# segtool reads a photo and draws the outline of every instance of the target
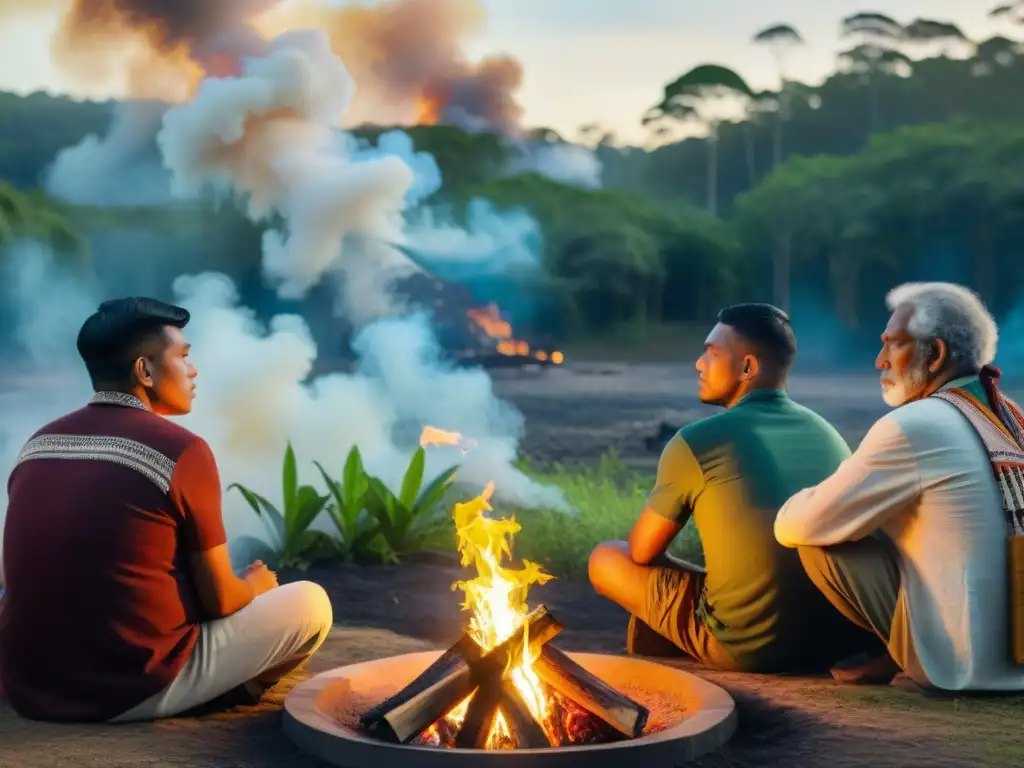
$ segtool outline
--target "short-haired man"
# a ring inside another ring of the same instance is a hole
[[[920,685],[949,690],[1024,690],[1024,667],[1014,667],[1011,651],[1011,592],[1007,543],[1020,534],[1019,519],[1024,506],[1024,445],[1020,411],[997,387],[998,371],[989,366],[996,354],[997,326],[977,296],[963,287],[946,283],[913,283],[896,287],[886,298],[891,313],[877,360],[884,401],[895,409],[875,423],[853,455],[828,480],[795,494],[782,508],[775,523],[776,538],[785,546],[797,548],[808,573],[828,599],[857,626],[873,631],[887,645],[888,653],[860,664],[876,682],[887,682],[901,669]]]
[[[308,581],[278,587],[275,574],[258,561],[237,577],[230,566],[221,506],[221,485],[215,460],[205,440],[163,417],[190,413],[197,377],[182,330],[190,320],[187,310],[150,299],[130,298],[105,302],[82,325],[77,343],[96,392],[89,404],[43,427],[25,445],[9,478],[9,503],[3,537],[5,592],[0,600],[0,687],[16,711],[32,719],[59,721],[128,721],[172,716],[215,699],[245,701],[308,658],[321,645],[333,622],[327,593]]]
[[[786,313],[768,304],[740,304],[722,310],[697,363],[700,400],[725,408],[723,412],[685,426],[667,445],[660,459],[655,486],[627,542],[601,543],[589,558],[590,579],[596,590],[631,613],[627,643],[630,653],[666,655],[664,639],[705,665],[723,669],[764,673],[823,669],[848,654],[879,643],[867,633],[851,626],[822,598],[804,572],[798,556],[775,543],[772,527],[779,506],[796,490],[826,478],[850,452],[839,433],[820,416],[793,402],[786,394],[788,374],[796,353],[796,341]],[[671,542],[691,516],[704,546],[705,569],[684,563],[666,554]]]

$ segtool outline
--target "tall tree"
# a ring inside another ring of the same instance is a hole
[[[708,156],[707,167],[707,210],[717,216],[718,204],[718,131],[723,119],[720,109],[726,103],[740,104],[744,108],[755,95],[742,77],[730,68],[713,64],[703,64],[695,67],[664,87],[662,100],[648,111],[643,120],[646,125],[666,119],[687,121],[698,120],[707,131]]]
[[[989,11],[989,17],[996,20],[1008,22],[1012,24],[1020,24],[1024,19],[1024,3],[1017,1],[996,6]]]
[[[755,44],[767,46],[775,59],[779,80],[778,102],[773,137],[773,153],[772,168],[778,167],[784,159],[783,135],[785,122],[789,119],[790,97],[786,66],[786,60],[789,53],[796,47],[803,45],[805,41],[796,28],[787,24],[776,24],[763,29],[754,36],[753,40]]]
[[[903,28],[903,38],[910,46],[929,47],[939,46],[941,55],[948,57],[951,51],[955,46],[970,47],[973,54],[973,44],[966,34],[954,23],[945,21],[923,18],[917,18]]]
[[[784,161],[784,136],[785,124],[789,121],[792,102],[792,90],[787,76],[786,59],[793,49],[804,44],[804,39],[794,26],[781,23],[764,28],[753,37],[754,44],[767,46],[774,56],[779,79],[779,89],[775,106],[775,119],[773,127],[772,156],[772,169],[777,169]],[[790,305],[790,249],[787,238],[777,230],[773,239],[773,302],[787,311]]]
[[[860,75],[868,91],[869,101],[869,130],[873,133],[880,129],[880,119],[878,97],[878,81],[882,77],[910,70],[913,62],[900,50],[900,45],[904,40],[904,29],[895,19],[877,12],[862,12],[844,18],[841,24],[841,36],[856,42],[853,47],[839,54],[840,64],[849,71]]]

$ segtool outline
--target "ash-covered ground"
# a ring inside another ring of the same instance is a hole
[[[613,448],[625,462],[638,468],[653,469],[667,437],[658,436],[661,423],[680,426],[716,412],[715,408],[701,404],[697,397],[697,379],[692,363],[680,364],[648,363],[634,364],[569,362],[562,366],[533,371],[519,370],[494,371],[493,376],[498,395],[516,405],[525,416],[526,432],[521,450],[536,460],[569,463],[590,461]],[[795,400],[821,414],[838,429],[854,449],[873,423],[889,409],[881,399],[877,374],[869,368],[860,374],[795,373],[790,382],[789,393]],[[1024,388],[1009,381],[1005,391],[1019,400]]]
[[[594,461],[607,451],[614,450],[625,462],[640,469],[653,469],[666,439],[663,425],[680,426],[713,413],[718,409],[702,404],[697,397],[697,380],[692,364],[591,362],[569,360],[561,366],[491,369],[496,394],[521,410],[525,423],[521,451],[535,461],[570,464]],[[789,384],[790,395],[833,423],[854,449],[875,420],[889,410],[881,400],[877,374],[868,367],[863,373],[794,373]],[[45,377],[22,375],[9,371],[0,373],[0,415],[16,412],[29,391],[35,396],[49,385]],[[1024,400],[1024,380],[1018,377],[1004,381],[1004,391],[1019,401]],[[83,403],[90,393],[82,392]]]

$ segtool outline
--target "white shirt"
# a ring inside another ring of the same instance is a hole
[[[815,487],[798,492],[779,511],[775,525],[775,537],[784,546],[827,546],[860,539],[880,529],[892,540],[899,554],[901,583],[913,643],[924,674],[934,686],[947,690],[1024,690],[1024,668],[1013,664],[1010,657],[1009,590],[1006,529],[1001,499],[986,452],[972,426],[954,406],[934,397],[902,405],[875,423],[858,448],[831,477]]]

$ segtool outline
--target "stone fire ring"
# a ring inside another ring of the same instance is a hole
[[[633,739],[608,744],[513,750],[446,749],[435,747],[385,743],[342,723],[332,714],[356,706],[364,711],[400,689],[440,657],[440,650],[396,656],[333,669],[302,683],[291,691],[284,704],[284,731],[297,746],[331,764],[345,768],[377,768],[394,765],[404,768],[464,768],[503,766],[529,766],[533,768],[588,768],[623,765],[626,759],[649,768],[669,768],[721,748],[729,739],[736,728],[735,704],[731,696],[721,688],[693,674],[644,659],[589,653],[568,654],[578,663],[613,686],[627,682],[670,698],[687,709],[687,716],[676,725]],[[375,691],[375,700],[368,700],[365,691]]]

